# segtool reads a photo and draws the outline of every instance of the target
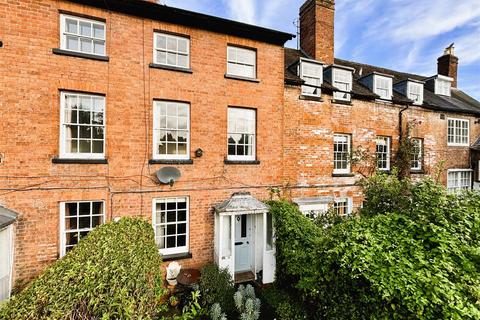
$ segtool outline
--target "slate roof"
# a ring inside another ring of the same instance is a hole
[[[178,24],[190,27],[222,33],[279,45],[283,45],[287,41],[295,37],[295,35],[275,30],[248,24],[213,16],[176,8],[147,1],[141,0],[68,0],[68,1],[121,13],[161,21]]]
[[[7,226],[15,222],[18,216],[19,215],[15,212],[2,206],[0,206],[0,229],[2,229]]]
[[[267,212],[269,210],[269,206],[253,197],[249,192],[239,192],[233,194],[231,198],[215,206],[214,207],[215,211],[220,214],[255,214]]]
[[[342,66],[349,67],[354,69],[353,76],[352,95],[357,98],[374,100],[379,97],[368,88],[358,81],[359,79],[374,72],[386,74],[393,76],[393,84],[395,84],[410,79],[424,81],[430,77],[415,74],[400,72],[380,67],[335,58],[334,63]],[[428,109],[448,112],[461,113],[480,115],[480,102],[476,100],[457,88],[452,88],[451,93],[451,97],[437,95],[425,88],[424,89],[424,103],[421,107]],[[292,85],[300,85],[304,82],[297,76],[296,71],[292,66],[297,63],[300,57],[308,58],[302,51],[294,49],[285,48],[285,83]],[[402,104],[407,104],[412,102],[402,94],[394,90],[393,95],[392,102]]]

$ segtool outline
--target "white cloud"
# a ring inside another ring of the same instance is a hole
[[[229,15],[232,19],[251,24],[256,24],[256,0],[222,0],[228,9]]]

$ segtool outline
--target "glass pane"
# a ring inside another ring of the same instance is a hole
[[[170,224],[172,225],[167,225],[167,235],[175,235],[176,233],[176,225],[174,224]]]
[[[186,221],[186,219],[187,213],[186,215],[186,210],[179,210],[178,213],[178,221]]]
[[[181,236],[177,236],[177,246],[180,247],[186,246],[186,235],[179,235]]]
[[[88,202],[82,202],[80,203],[79,204],[79,215],[81,216],[90,215],[90,203]]]
[[[103,148],[104,144],[103,141],[93,141],[92,144],[92,153],[98,153],[103,154]]]
[[[92,33],[91,35],[92,28],[91,27],[91,23],[87,22],[80,21],[80,34],[87,37],[91,37]]]
[[[178,154],[177,153],[177,145],[172,143],[168,143],[170,144],[167,144],[167,154],[174,155]]]
[[[172,65],[176,65],[176,56],[178,56],[174,53],[167,53],[167,64]]]
[[[79,152],[82,153],[91,153],[91,141],[85,140],[80,140],[79,143]]]
[[[166,45],[167,39],[166,41],[166,36],[162,35],[157,35],[157,41],[156,46],[157,44],[157,49],[166,49]]]
[[[168,37],[167,40],[167,50],[172,51],[177,51],[177,42],[176,38],[170,37]]]
[[[90,111],[78,111],[79,115],[79,123],[84,124],[90,124],[90,117],[91,115]]]
[[[167,56],[166,52],[162,51],[157,51],[157,63],[162,64],[166,64],[167,60]]]
[[[104,137],[104,127],[92,127],[92,135],[93,139],[103,139]]]
[[[81,46],[81,50],[82,52],[86,52],[88,53],[92,52],[92,40],[88,39],[82,39],[80,40]]]
[[[160,143],[158,145],[158,154],[162,155],[167,154],[167,149],[166,144]]]
[[[69,18],[65,19],[66,25],[66,30],[67,32],[76,34],[78,31],[77,26],[77,22],[76,20],[68,19]]]
[[[87,126],[80,126],[80,138],[85,138],[90,139],[91,137],[91,127]]]
[[[82,229],[90,228],[91,227],[90,222],[90,217],[88,216],[84,217],[80,217],[79,220],[79,228]]]
[[[74,232],[76,233],[67,233],[66,236],[66,245],[76,245],[78,242],[78,233]]]
[[[77,207],[77,203],[66,203],[65,206],[65,216],[77,216],[78,214]]]
[[[176,211],[168,211],[167,214],[167,221],[168,223],[175,222],[176,222]]]
[[[178,156],[179,155],[186,155],[187,153],[187,145],[182,143],[179,143],[177,147]]]
[[[178,55],[178,65],[179,67],[188,68],[188,57],[183,55]]]
[[[186,223],[180,223],[182,224],[178,224],[177,227],[177,234],[186,234]]]
[[[267,217],[266,236],[266,247],[267,251],[268,251],[272,250],[273,246],[273,226],[272,215],[269,213],[267,213]]]
[[[187,51],[188,45],[187,47],[188,40],[186,39],[178,39],[178,52],[184,53],[188,53],[188,49]]]
[[[105,46],[104,42],[96,41],[94,43],[94,53],[100,55],[104,55],[105,53]]]
[[[95,124],[102,125],[104,120],[104,116],[103,112],[96,112],[92,113],[92,124]]]
[[[167,248],[172,248],[176,247],[176,236],[171,236],[167,237]]]
[[[67,36],[66,40],[66,45],[68,50],[73,50],[78,51],[78,43],[79,41],[77,37],[71,36]]]
[[[78,140],[68,140],[66,144],[66,152],[71,153],[77,153],[78,151]]]
[[[92,228],[98,226],[102,223],[102,218],[99,216],[93,216],[92,219]]]
[[[78,126],[73,126],[67,125],[66,128],[66,138],[68,139],[72,139],[78,138]]]
[[[94,33],[94,37],[97,38],[101,39],[105,39],[104,25],[95,24],[93,26]]]
[[[65,230],[73,230],[77,229],[77,217],[72,217],[74,218],[67,218],[65,222]]]

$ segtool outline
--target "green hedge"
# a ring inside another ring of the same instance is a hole
[[[155,244],[153,229],[150,224],[139,219],[124,218],[117,222],[111,222],[96,228],[69,253],[50,267],[23,291],[11,299],[0,311],[0,319],[63,319],[67,318],[126,319],[150,319],[155,317],[162,307],[161,300],[164,293],[161,265],[162,261]]]
[[[447,195],[445,189],[429,181],[425,181],[416,185],[402,186],[408,189],[408,205],[398,210],[388,204],[383,212],[376,195],[376,205],[366,207],[375,208],[376,212],[366,212],[365,216],[346,220],[327,228],[319,227],[300,213],[296,207],[286,202],[270,202],[275,217],[277,257],[277,282],[288,288],[291,294],[302,297],[307,310],[311,310],[311,317],[322,319],[480,319],[480,196],[477,192],[458,195]],[[393,203],[387,198],[386,204]]]

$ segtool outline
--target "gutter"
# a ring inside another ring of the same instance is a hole
[[[401,141],[403,137],[403,113],[408,110],[410,106],[407,104],[401,111],[400,109],[399,116],[399,141]]]

